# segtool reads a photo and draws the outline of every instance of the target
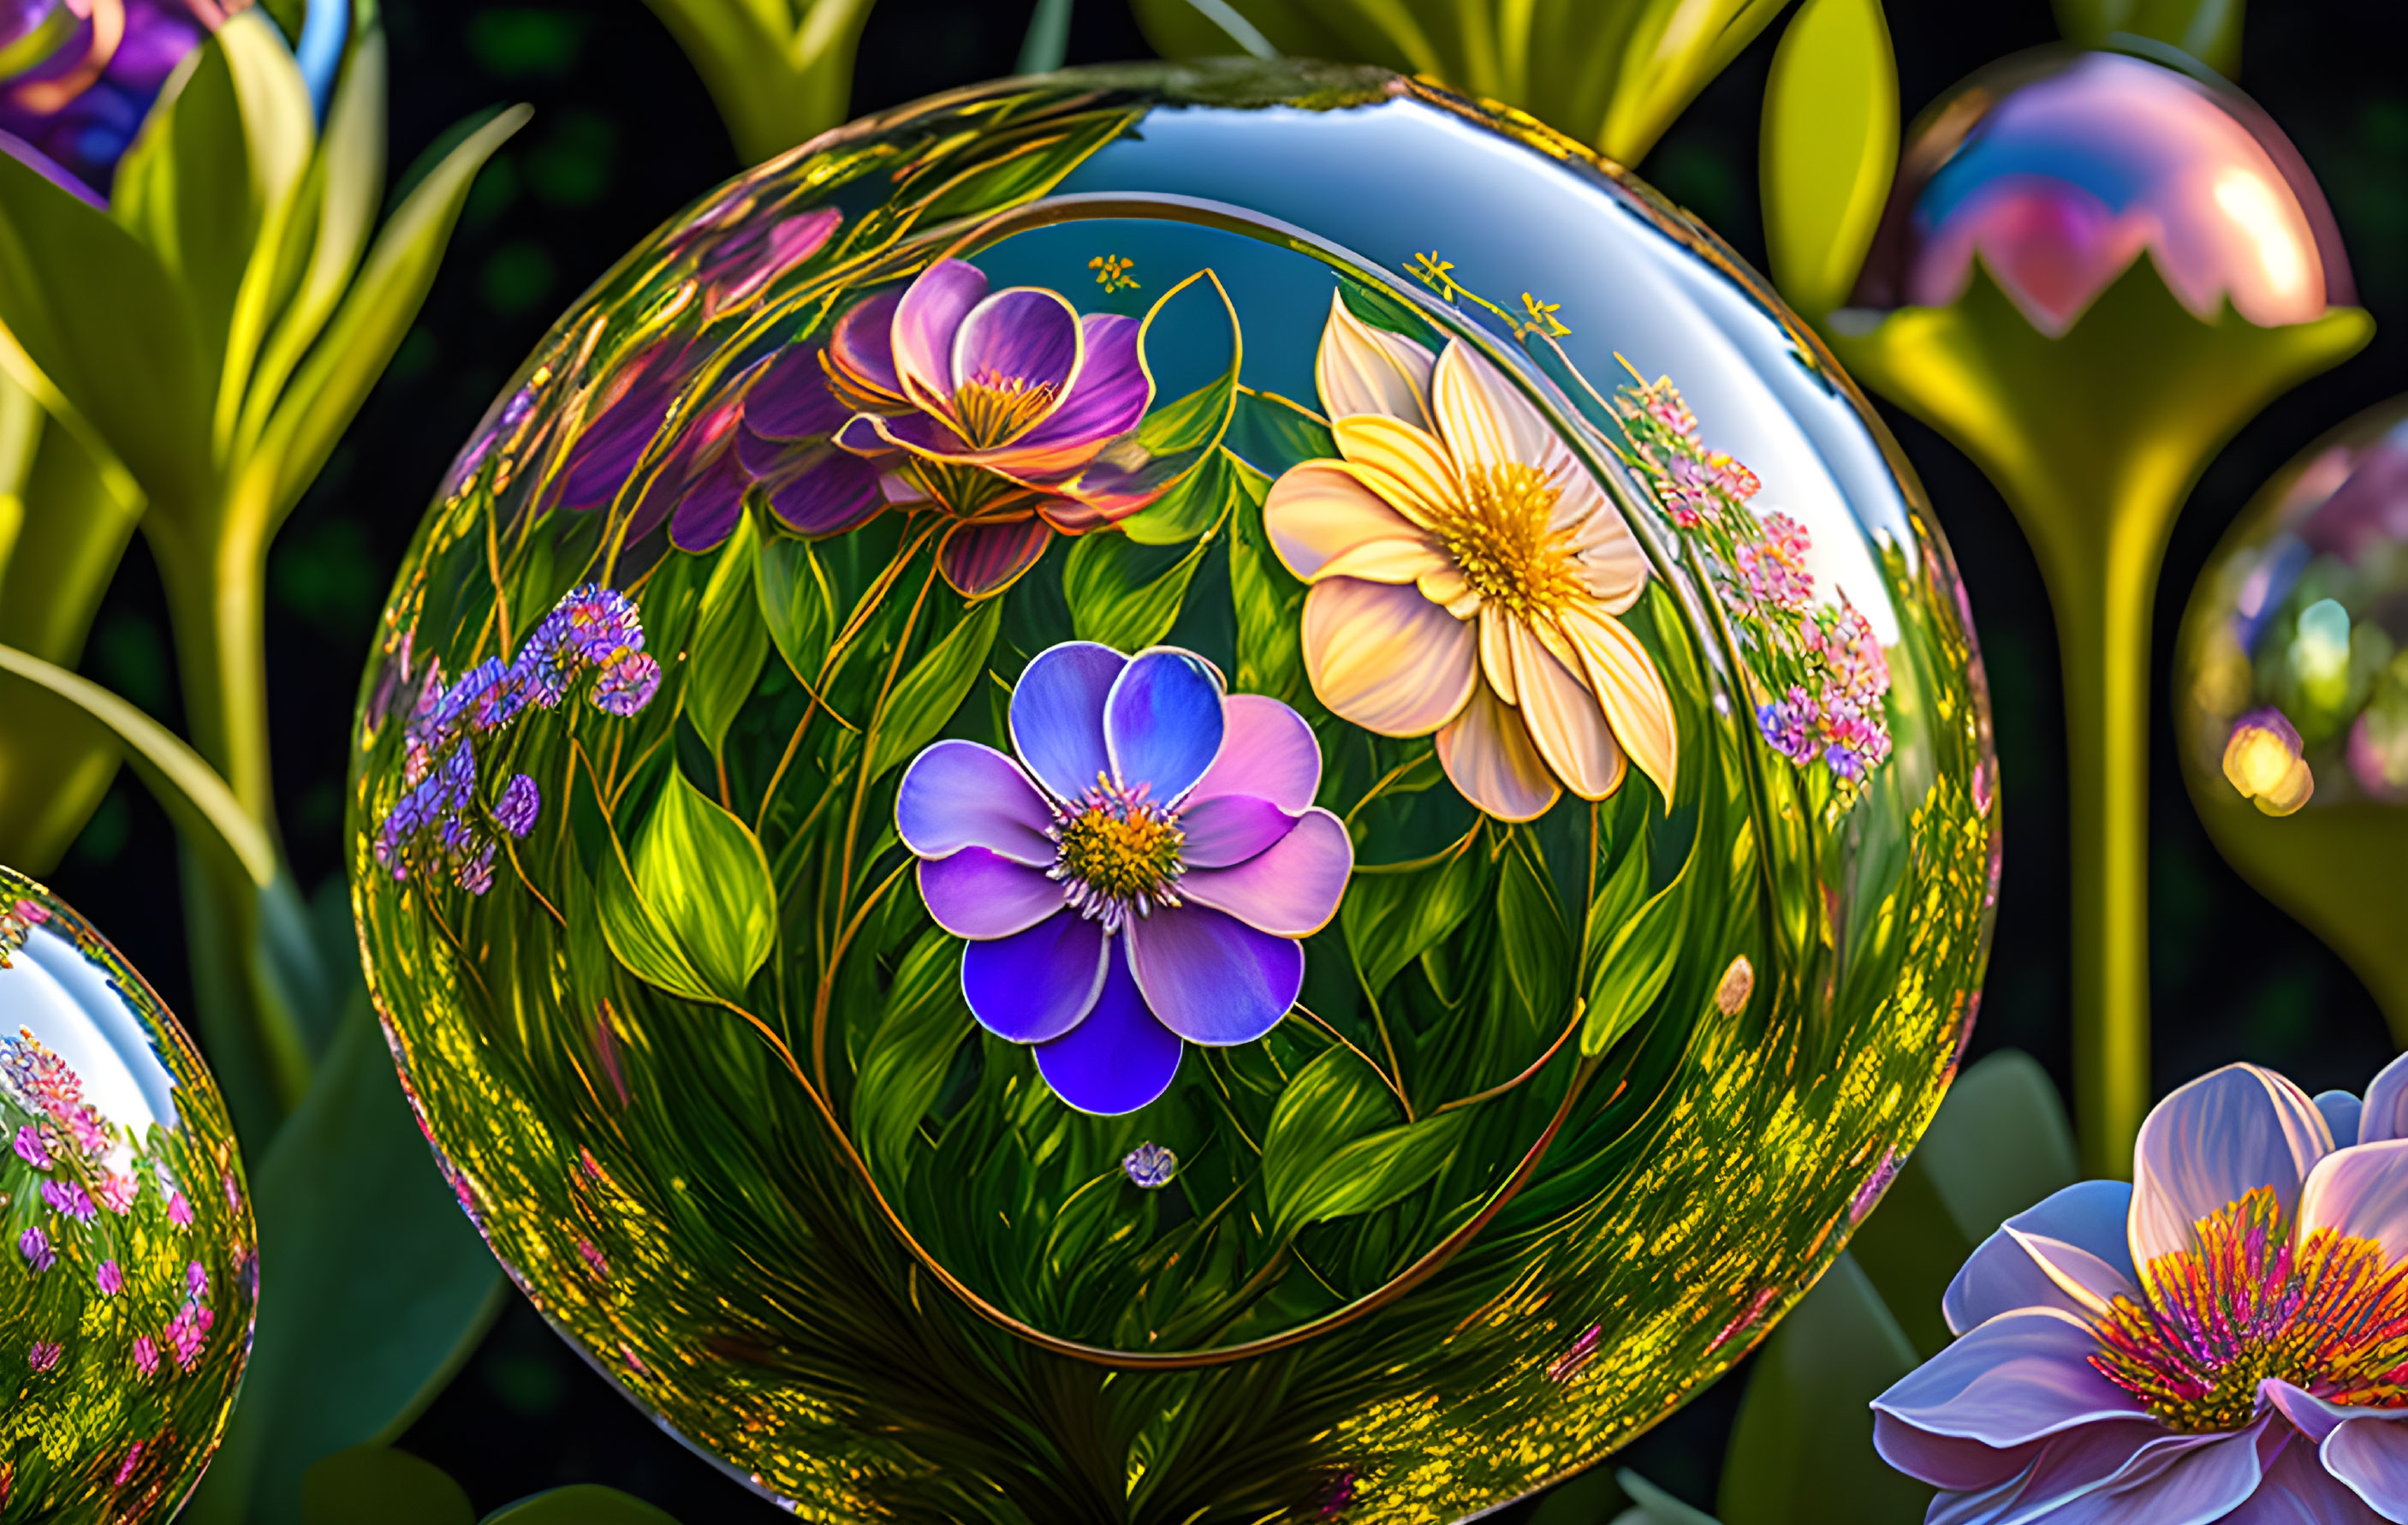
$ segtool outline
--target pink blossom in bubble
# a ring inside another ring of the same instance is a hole
[[[36,1171],[48,1171],[53,1167],[54,1161],[37,1130],[31,1125],[21,1125],[16,1131],[13,1142],[14,1152]]]
[[[113,1297],[122,1290],[123,1275],[119,1262],[113,1259],[102,1261],[95,1273],[95,1283],[98,1289],[104,1296]]]
[[[49,1373],[58,1365],[64,1355],[63,1346],[58,1343],[36,1341],[30,1346],[28,1354],[29,1364],[32,1371],[37,1374]]]
[[[167,1206],[167,1215],[171,1222],[179,1229],[189,1229],[193,1222],[194,1215],[190,1201],[179,1191],[171,1191]]]
[[[141,1375],[148,1376],[155,1373],[159,1360],[159,1350],[156,1343],[149,1334],[136,1337],[132,1346],[132,1358]]]
[[[116,1172],[108,1172],[93,1190],[93,1195],[99,1205],[114,1215],[122,1216],[130,1211],[138,1190],[137,1183],[134,1177]]]

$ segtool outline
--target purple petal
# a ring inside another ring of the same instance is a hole
[[[1054,645],[1034,657],[1024,670],[1010,700],[1009,726],[1013,746],[1034,777],[1058,798],[1072,800],[1110,775],[1110,759],[1104,743],[1103,720],[1106,698],[1128,659],[1111,648],[1094,642],[1073,641]]]
[[[2259,1456],[2260,1426],[2233,1432],[2196,1436],[2167,1436],[2152,1443],[2115,1480],[2045,1514],[2053,1525],[2202,1525],[2224,1519],[2257,1490],[2263,1474]]]
[[[1225,734],[1222,686],[1209,666],[1199,657],[1176,648],[1157,647],[1133,656],[1115,682],[1106,702],[1104,734],[1117,780],[1130,788],[1145,785],[1155,803],[1168,806],[1180,798],[1204,775],[1222,747]]]
[[[2344,1148],[2360,1142],[2378,1142],[2372,1139],[2361,1140],[2359,1134],[2362,1108],[2358,1098],[2345,1091],[2335,1089],[2318,1093],[2312,1101],[2331,1131],[2336,1148]]]
[[[851,414],[834,396],[824,367],[820,345],[793,345],[779,352],[749,388],[744,398],[744,424],[754,434],[774,439],[788,440],[831,435]]]
[[[1014,1043],[1039,1043],[1062,1037],[1090,1014],[1105,985],[1110,943],[1098,923],[1066,909],[1012,937],[968,943],[964,951],[963,984],[966,998],[977,1020],[998,1036]]]
[[[2063,1188],[2037,1205],[2014,1217],[1981,1244],[1956,1275],[1943,1297],[1943,1314],[1953,1333],[1962,1334],[2000,1314],[2020,1308],[2048,1306],[2081,1315],[2085,1309],[2035,1258],[2032,1248],[2007,1230],[2068,1248],[2074,1253],[2056,1258],[2061,1273],[2078,1269],[2077,1255],[2114,1272],[2126,1289],[2138,1281],[2129,1260],[2126,1231],[2132,1188],[2123,1182],[2089,1181]]]
[[[1975,1440],[2002,1449],[2097,1421],[2136,1417],[2143,1412],[2136,1400],[2113,1385],[2088,1363],[2098,1341],[2084,1321],[2051,1308],[2002,1314],[1967,1333],[1873,1401],[1875,1409],[1927,1433]]]
[[[1179,881],[1179,894],[1189,902],[1224,911],[1258,930],[1290,938],[1304,938],[1319,930],[1335,913],[1353,867],[1353,849],[1346,828],[1333,813],[1317,808],[1306,813],[1278,842],[1248,860],[1230,868],[1192,870]]]
[[[801,453],[764,486],[770,508],[781,521],[805,536],[824,536],[838,533],[864,524],[884,506],[877,467],[854,454],[827,446],[817,446]]]
[[[1305,956],[1298,942],[1257,930],[1221,912],[1199,906],[1181,906],[1138,919],[1128,928],[1129,960],[1147,1004],[1165,1026],[1188,1042],[1223,1046],[1254,1042],[1273,1029],[1293,1005],[1301,985]]]
[[[1182,1041],[1148,1011],[1125,957],[1112,946],[1102,992],[1083,1019],[1065,1035],[1039,1045],[1034,1054],[1044,1080],[1066,1103],[1082,1112],[1111,1116],[1134,1112],[1160,1097],[1175,1076],[1182,1052]]]
[[[1188,796],[1191,805],[1223,795],[1250,796],[1265,799],[1294,815],[1312,805],[1323,764],[1319,744],[1308,723],[1292,708],[1265,695],[1238,694],[1224,698],[1225,739],[1219,755]]]
[[[1044,389],[1053,393],[1057,408],[1080,367],[1082,328],[1075,309],[1058,294],[1039,288],[1021,287],[996,292],[979,302],[961,322],[952,349],[949,394],[957,397],[961,388],[977,385],[1025,392]],[[1025,425],[1005,437],[977,441],[990,448],[1027,433]]]
[[[2134,1148],[2134,1200],[2128,1232],[2135,1264],[2193,1247],[2195,1224],[2258,1187],[2269,1187],[2286,1215],[2294,1208],[2310,1168],[2330,1149],[2329,1133],[2312,1101],[2286,1079],[2254,1066],[2235,1063],[2179,1087],[2150,1112]]]
[[[2002,1461],[2016,1462],[2018,1469],[1999,1484],[1980,1484],[1988,1492],[1958,1496],[1952,1507],[1935,1508],[1931,1520],[2039,1519],[2088,1495],[2153,1476],[2186,1450],[2214,1440],[2215,1436],[2174,1436],[2153,1418],[2105,1421],[2079,1428],[2031,1446],[1987,1453]],[[1939,1442],[1922,1435],[1914,1455],[1919,1464],[1933,1458],[1933,1445],[1970,1446],[1970,1441]],[[1882,1418],[1876,1416],[1876,1446],[1886,1459]],[[1920,1464],[1900,1469],[1929,1480]]]
[[[752,483],[732,451],[725,451],[684,485],[670,521],[670,541],[680,550],[695,554],[710,552],[724,542],[741,517],[745,494]]]
[[[2340,1425],[2366,1412],[2320,1399],[2286,1380],[2269,1377],[2258,1384],[2258,1396],[2312,1444],[2320,1444]]]
[[[2370,1085],[2366,1092],[2356,1142],[2361,1144],[2408,1136],[2408,1053],[2390,1061]]]
[[[977,846],[1038,869],[1051,868],[1058,853],[1047,834],[1053,816],[1044,798],[1011,758],[984,745],[962,740],[943,740],[928,747],[907,769],[898,786],[896,810],[898,832],[909,850],[924,858],[942,858],[967,846]]]
[[[949,932],[972,941],[1001,939],[1022,932],[1064,908],[1062,887],[1039,870],[1019,863],[983,847],[969,846],[941,859],[923,860],[917,876],[923,898],[935,920]]]
[[[2408,1431],[2398,1417],[2370,1416],[2349,1419],[2334,1428],[2325,1438],[2318,1453],[2324,1469],[2387,1520],[2408,1519]]]
[[[1038,562],[1055,533],[1043,520],[1033,518],[1005,523],[962,525],[951,532],[939,547],[938,565],[948,583],[966,597],[980,598],[1003,591]]]
[[[613,500],[664,422],[670,404],[674,377],[640,373],[625,393],[603,410],[568,449],[560,478],[557,501],[566,511],[581,511],[605,507]],[[657,362],[649,362],[647,371],[670,369]]]
[[[2215,1525],[2379,1525],[2387,1518],[2370,1508],[2345,1485],[2319,1464],[2315,1448],[2294,1438],[2265,1466],[2262,1483],[2243,1503],[2219,1518]]]
[[[1942,1490],[1968,1492],[1995,1488],[2025,1473],[2044,1442],[2001,1449],[1961,1438],[1932,1435],[1906,1424],[1885,1413],[1874,1413],[1874,1448],[1887,1465]],[[2111,1428],[2101,1425],[2086,1428],[2084,1434]]]
[[[2361,1144],[2328,1155],[2311,1172],[2299,1200],[2299,1233],[2303,1237],[2316,1229],[2329,1227],[2342,1235],[2371,1240],[2382,1245],[2386,1260],[2398,1260],[2408,1252],[2408,1139],[2392,1139]]]
[[[953,364],[956,337],[967,317],[987,294],[988,281],[983,273],[967,263],[949,259],[935,263],[910,284],[896,308],[891,327],[894,368],[905,396],[920,406],[941,405],[953,395]]]
[[[1139,344],[1140,325],[1133,318],[1095,313],[1081,320],[1084,354],[1068,396],[1054,411],[1017,441],[1019,450],[1033,453],[1059,450],[1092,455],[1092,447],[1137,427],[1152,399],[1154,386],[1144,368]]]
[[[1296,824],[1296,815],[1265,799],[1242,795],[1226,795],[1199,802],[1191,799],[1177,820],[1184,839],[1181,857],[1189,869],[1226,869],[1254,857],[1287,836]]]
[[[854,305],[839,319],[831,335],[828,347],[829,357],[838,374],[864,390],[900,399],[904,392],[896,370],[892,334],[894,320],[903,294],[896,290],[874,295]]]

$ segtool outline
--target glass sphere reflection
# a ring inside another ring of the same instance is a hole
[[[2051,47],[2009,57],[1976,73],[1926,111],[1910,131],[1890,203],[1853,301],[1860,309],[1951,305],[1966,290],[1976,256],[2037,328],[2059,335],[2145,251],[2178,300],[2202,319],[2213,318],[2225,302],[2260,327],[2308,322],[2355,297],[2338,233],[2320,191],[2296,150],[2264,111],[2229,84],[2130,55]]]
[[[0,1518],[76,1522],[166,1521],[198,1481],[227,1419],[249,1353],[257,1287],[255,1238],[239,1160],[224,1109],[198,1056],[148,985],[87,923],[33,882],[0,867]]]
[[[493,1246],[559,1330],[669,1429],[812,1518],[1450,1520],[1523,1493],[1617,1446],[1737,1359],[1832,1258],[1938,1102],[1971,1020],[1997,863],[1987,714],[1959,582],[1879,427],[1811,337],[1703,231],[1641,186],[1530,125],[1381,72],[1200,67],[1079,72],[961,93],[863,123],[733,182],[640,248],[533,355],[454,465],[391,597],[354,742],[351,867],[372,985],[422,1117]]]
[[[2259,888],[2326,938],[2372,987],[2398,1031],[2408,1031],[2408,950],[2398,933],[2408,896],[2408,397],[2370,408],[2313,445],[2269,482],[2219,542],[2189,601],[2174,674],[2178,739],[2190,792],[2219,847]]]

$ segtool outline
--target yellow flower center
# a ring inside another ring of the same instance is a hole
[[[1101,918],[1109,930],[1117,927],[1127,914],[1178,903],[1173,886],[1185,869],[1182,856],[1184,838],[1171,813],[1102,780],[1082,798],[1061,813],[1053,831],[1058,856],[1050,876],[1066,884],[1068,902],[1089,916]]]
[[[1493,467],[1470,466],[1460,472],[1461,498],[1438,507],[1434,531],[1465,580],[1480,597],[1526,619],[1550,612],[1571,601],[1581,590],[1570,546],[1572,528],[1552,528],[1553,514],[1561,494],[1538,468],[1522,463],[1504,463]]]
[[[972,449],[986,449],[1000,445],[1025,432],[1052,410],[1057,395],[1053,383],[1033,383],[1023,378],[982,378],[962,383],[954,393],[953,403],[957,426]]]

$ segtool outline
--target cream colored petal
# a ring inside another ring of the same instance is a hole
[[[1326,412],[1332,420],[1354,414],[1381,414],[1428,428],[1430,420],[1426,403],[1434,359],[1425,347],[1408,338],[1364,324],[1347,309],[1339,292],[1333,291],[1330,315],[1320,344],[1316,363],[1316,383]]]
[[[1381,734],[1406,738],[1431,733],[1455,715],[1471,694],[1477,678],[1472,629],[1421,596],[1416,588],[1337,577],[1315,584],[1307,595],[1302,616],[1302,651],[1312,687],[1325,705],[1340,717]]]
[[[1477,808],[1497,818],[1509,821],[1529,820],[1546,812],[1561,792],[1537,750],[1519,714],[1482,684],[1458,718],[1437,735],[1436,749],[1443,770],[1461,794]]]
[[[1342,455],[1359,481],[1408,518],[1426,528],[1460,498],[1460,491],[1454,465],[1438,439],[1418,427],[1392,419],[1368,414],[1340,418],[1333,424],[1333,434]]]
[[[1641,546],[1611,502],[1602,505],[1579,539],[1584,543],[1576,559],[1584,584],[1609,614],[1619,614],[1635,604],[1651,572]]]
[[[1458,619],[1469,619],[1476,615],[1482,605],[1481,596],[1467,582],[1453,563],[1442,563],[1441,567],[1421,575],[1416,585],[1425,597],[1444,607]]]
[[[1480,655],[1482,670],[1487,683],[1504,702],[1512,704],[1518,701],[1511,642],[1512,615],[1501,606],[1490,604],[1483,607],[1479,616]]]
[[[1459,340],[1450,340],[1438,359],[1431,387],[1437,431],[1460,468],[1512,464],[1537,467],[1554,476],[1567,452],[1555,429],[1508,378]]]
[[[1526,623],[1510,621],[1512,648],[1522,718],[1532,740],[1550,770],[1575,795],[1589,800],[1604,798],[1619,787],[1626,771],[1624,754],[1610,730],[1597,698],[1575,667],[1565,664]]]
[[[1597,608],[1577,605],[1561,611],[1561,627],[1579,651],[1586,678],[1617,741],[1633,764],[1655,783],[1668,803],[1674,798],[1677,762],[1676,723],[1666,684],[1651,655],[1619,621]]]
[[[1333,574],[1327,568],[1331,560],[1365,545],[1399,541],[1417,547],[1423,544],[1421,533],[1340,462],[1313,461],[1288,469],[1272,484],[1263,508],[1265,528],[1280,558],[1297,578],[1310,582]]]
[[[1410,540],[1389,539],[1365,542],[1341,553],[1325,564],[1313,581],[1347,576],[1384,583],[1417,583],[1424,576],[1447,568],[1451,564],[1418,535]]]

